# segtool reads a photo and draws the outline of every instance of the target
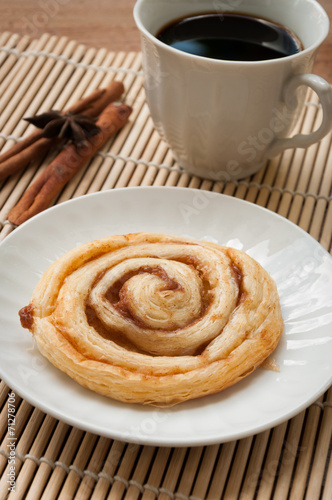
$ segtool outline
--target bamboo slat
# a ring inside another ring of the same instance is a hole
[[[80,430],[45,414],[16,395],[16,492],[8,492],[9,453],[8,402],[10,388],[2,381],[0,387],[0,498],[37,500],[68,499],[183,500],[268,500],[329,500],[332,496],[332,388],[308,408],[292,419],[262,433],[239,440],[203,447],[183,448],[157,447],[121,442]],[[0,150],[5,151],[21,138],[29,134],[34,129],[22,118],[49,109],[65,109],[97,88],[107,86],[113,79],[123,81],[126,91],[123,99],[134,108],[129,122],[64,188],[56,203],[94,192],[132,186],[181,186],[222,193],[262,206],[289,219],[306,231],[330,253],[332,248],[332,133],[306,150],[288,150],[272,160],[256,174],[249,178],[232,182],[213,182],[192,176],[181,170],[174,160],[171,151],[155,131],[145,99],[141,65],[141,53],[109,52],[104,49],[88,48],[66,38],[44,34],[40,39],[34,40],[7,32],[0,35]],[[7,216],[29,185],[46,167],[55,153],[51,152],[42,159],[31,163],[25,169],[0,183],[0,242],[15,228],[6,222]],[[295,132],[310,133],[321,121],[321,111],[316,95],[310,91]]]

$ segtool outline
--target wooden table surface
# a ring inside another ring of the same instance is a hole
[[[0,18],[0,32],[7,31],[13,32],[23,35],[27,34],[37,38],[45,32],[60,36],[67,36],[71,39],[95,48],[105,48],[111,51],[140,51],[140,41],[139,34],[134,22],[132,14],[135,0],[24,0],[0,0],[1,13]],[[332,83],[332,30],[319,51],[314,71]],[[319,0],[331,19],[332,19],[332,0]]]

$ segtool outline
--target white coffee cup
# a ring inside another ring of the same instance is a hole
[[[155,127],[171,149],[177,162],[189,173],[214,180],[228,180],[239,179],[257,172],[268,159],[277,155],[287,148],[305,148],[323,138],[332,129],[332,92],[330,84],[316,75],[311,74],[317,49],[326,37],[329,30],[329,20],[327,14],[316,0],[137,0],[134,9],[134,18],[141,35],[146,97]],[[269,19],[292,30],[302,42],[305,49],[295,54],[278,59],[246,62],[211,59],[187,53],[167,45],[156,38],[157,32],[168,23],[184,16],[199,12],[239,12]],[[323,111],[323,118],[320,127],[311,134],[290,136],[303,108],[308,86],[318,94]]]

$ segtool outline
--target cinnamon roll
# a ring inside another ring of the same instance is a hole
[[[257,262],[242,251],[204,241],[158,233],[138,233],[125,235],[111,236],[84,244],[68,252],[50,266],[34,290],[30,304],[19,311],[22,325],[31,331],[41,353],[54,365],[82,385],[103,395],[125,402],[167,406],[221,391],[252,373],[276,348],[283,330],[283,323],[276,285],[272,278]]]

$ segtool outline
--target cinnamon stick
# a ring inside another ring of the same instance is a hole
[[[64,113],[70,112],[76,114],[83,114],[90,117],[97,117],[103,110],[107,105],[119,99],[124,92],[125,89],[123,83],[119,81],[112,81],[109,86],[103,89],[98,89],[88,96],[82,99],[65,111]]]
[[[0,155],[0,181],[12,174],[15,173],[25,166],[32,160],[44,155],[50,148],[56,146],[61,141],[57,138],[47,139],[43,137],[43,130],[36,130],[26,138],[12,146],[9,150]],[[70,112],[76,114],[83,114],[90,117],[97,117],[108,104],[115,101],[120,98],[124,91],[124,86],[122,82],[113,80],[107,88],[98,89],[86,97],[81,99],[76,103],[63,112],[65,113]]]
[[[0,163],[0,181],[11,175],[15,173],[27,165],[31,161],[46,154],[49,149],[58,145],[62,140],[56,137],[51,139],[42,137],[42,131],[38,131],[35,135],[35,140],[30,143],[27,147],[10,157],[6,160]]]
[[[92,157],[105,143],[114,134],[126,123],[131,112],[132,108],[125,104],[117,105],[110,103],[100,115],[97,124],[100,128],[100,132],[88,140],[88,146],[78,150],[72,143],[59,153],[59,154],[36,180],[26,191],[19,202],[10,212],[8,216],[8,220],[15,225],[19,225],[50,206],[55,200],[65,185]]]

